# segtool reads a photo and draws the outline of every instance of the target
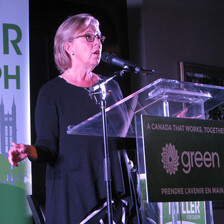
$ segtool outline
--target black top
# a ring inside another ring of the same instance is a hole
[[[57,77],[45,84],[40,90],[37,102],[35,116],[37,139],[35,145],[37,149],[38,157],[38,161],[44,162],[48,162],[46,177],[46,214],[47,224],[61,224],[80,223],[89,213],[103,202],[106,198],[106,187],[104,179],[104,173],[103,162],[104,158],[103,145],[103,137],[69,135],[66,133],[68,125],[76,125],[87,119],[100,111],[100,105],[96,104],[95,100],[90,98],[86,89],[69,84],[64,79]],[[114,142],[109,142],[112,176],[112,187],[114,193],[125,194],[125,189],[122,168],[119,155]],[[111,105],[122,98],[122,93],[117,83],[113,80],[107,83],[107,90],[111,90],[110,94],[107,98],[107,106]]]

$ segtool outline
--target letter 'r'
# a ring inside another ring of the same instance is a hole
[[[3,24],[3,53],[5,54],[9,54],[9,30],[13,30],[15,31],[17,35],[15,39],[10,41],[17,54],[18,55],[22,55],[21,51],[18,46],[18,43],[21,41],[22,37],[22,33],[20,27],[14,24]]]

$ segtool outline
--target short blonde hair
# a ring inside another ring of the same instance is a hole
[[[96,28],[96,30],[99,29],[99,21],[89,14],[88,14],[82,13],[84,14],[79,14],[69,17],[60,25],[56,33],[54,40],[54,59],[57,67],[60,72],[62,73],[67,69],[71,67],[71,60],[70,55],[66,52],[65,48],[65,44],[68,42],[72,42],[72,41],[75,37],[77,33],[83,32],[85,30],[90,26],[92,26]]]

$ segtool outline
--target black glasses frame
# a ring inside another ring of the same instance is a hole
[[[104,42],[106,38],[105,36],[101,36],[98,34],[84,34],[80,35],[74,38],[74,39],[78,38],[85,37],[88,42],[94,42],[95,38],[97,38],[102,42],[100,43],[104,43]]]

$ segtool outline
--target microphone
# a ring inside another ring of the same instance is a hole
[[[136,73],[154,73],[154,70],[146,70],[141,67],[126,60],[124,60],[116,56],[115,54],[106,52],[102,52],[101,59],[103,61],[109,64],[111,64],[122,68],[126,70],[130,70],[135,72]]]

